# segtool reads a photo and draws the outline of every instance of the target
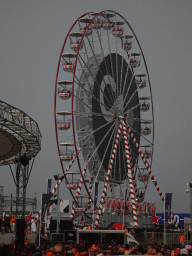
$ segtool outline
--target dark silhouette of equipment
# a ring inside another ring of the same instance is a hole
[[[61,219],[60,222],[60,233],[64,233],[64,231],[69,230],[73,230],[73,221],[71,220],[66,219],[64,220]],[[57,220],[51,220],[50,223],[50,232],[52,233],[56,233],[57,227]]]
[[[24,244],[25,230],[25,219],[16,219],[16,237],[15,244],[16,252],[19,248],[19,250],[24,248]]]

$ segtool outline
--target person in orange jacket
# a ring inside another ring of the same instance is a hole
[[[179,239],[182,246],[184,246],[184,234],[180,234]]]
[[[16,216],[12,214],[12,213],[11,211],[10,217],[10,221],[12,224],[11,229],[12,227],[12,231],[14,234],[16,221]]]

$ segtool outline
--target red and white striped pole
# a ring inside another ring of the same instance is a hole
[[[78,200],[78,195],[80,195],[81,187],[82,189],[83,179],[84,175],[86,171],[86,168],[87,166],[83,169],[82,174],[82,175],[79,182],[75,198],[75,201],[72,208],[70,217],[73,217],[75,212],[75,202],[79,201]]]
[[[162,192],[159,187],[155,178],[154,175],[153,175],[148,163],[144,156],[138,143],[130,127],[127,124],[127,128],[130,135],[133,141],[136,146],[139,153],[140,154],[143,161],[148,171],[150,176],[151,176],[151,179],[155,186],[163,202],[164,202],[165,199]],[[178,224],[176,222],[172,213],[170,213],[171,218],[173,221],[176,228],[179,229]]]
[[[127,131],[126,126],[124,122],[124,121],[122,122],[123,128],[124,142],[125,146],[126,158],[127,162],[128,176],[130,188],[130,192],[132,204],[133,216],[135,227],[136,228],[138,228],[137,213],[136,209],[135,196],[134,186],[132,176],[132,171],[130,157],[130,150],[127,135]]]
[[[138,198],[138,193],[137,184],[136,183],[134,170],[132,158],[130,158],[131,170],[133,182],[135,194],[135,197]],[[131,155],[131,153],[129,150],[129,155]]]
[[[53,189],[51,193],[51,196],[50,200],[51,199],[61,183],[64,177],[64,173],[62,173],[58,181]],[[81,149],[81,147],[79,147],[76,154],[74,154],[73,158],[70,162],[66,170],[65,169],[65,174],[70,169],[77,156],[78,153],[79,155],[79,153]],[[41,213],[41,209],[38,214],[38,217],[40,217]]]
[[[117,149],[118,144],[120,135],[122,128],[122,123],[121,121],[118,129],[117,134],[117,135],[115,140],[113,149],[109,165],[107,175],[106,173],[106,177],[104,187],[101,198],[99,207],[98,212],[96,217],[95,226],[96,227],[98,227],[99,220],[101,215],[103,206],[104,200],[108,185],[109,181],[109,177],[112,170],[113,163]]]

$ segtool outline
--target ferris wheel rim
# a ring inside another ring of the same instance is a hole
[[[75,135],[76,135],[75,129],[74,118],[75,114],[74,113],[74,92],[75,76],[77,65],[78,58],[81,45],[85,36],[86,31],[89,27],[93,20],[98,16],[105,12],[111,12],[120,16],[127,24],[133,33],[136,40],[141,51],[142,56],[144,61],[145,67],[147,74],[150,91],[151,103],[152,109],[153,129],[153,137],[152,141],[154,142],[154,118],[153,105],[151,88],[151,84],[147,66],[143,52],[135,33],[132,28],[123,16],[118,13],[114,11],[109,10],[105,10],[98,13],[93,16],[88,25],[81,38],[80,45],[80,46],[76,54],[76,56],[73,74],[72,87],[71,111],[72,115],[72,125],[74,144],[75,151],[77,158],[77,160],[80,172],[81,172],[81,176],[83,179],[84,184],[87,191],[88,196],[89,194],[88,189],[83,177],[82,174],[81,166],[79,156],[77,153],[78,151],[77,147],[77,143]],[[57,143],[58,153],[60,153],[60,150],[58,136],[57,124],[56,115],[56,100],[58,79],[59,69],[63,51],[66,43],[71,31],[77,22],[83,17],[90,14],[92,12],[90,12],[80,16],[73,24],[69,30],[62,47],[61,52],[59,59],[57,70],[55,86],[55,90],[54,111],[55,123],[56,139]],[[64,169],[63,164],[61,158],[60,161],[65,178],[67,180]],[[70,191],[71,194],[74,199],[74,194]],[[152,147],[152,155],[153,157],[153,151],[154,147]],[[151,159],[150,168],[152,163],[152,158],[151,156]],[[154,145],[154,143],[151,144]]]

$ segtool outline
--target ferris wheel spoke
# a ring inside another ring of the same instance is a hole
[[[109,100],[107,96],[104,91],[103,91],[101,87],[98,83],[98,82],[93,75],[91,71],[81,56],[80,54],[79,56],[83,62],[90,74],[97,85],[99,89],[100,89],[103,94],[103,96],[106,100],[108,103],[109,104],[110,104]],[[105,79],[104,81],[105,85],[106,85]],[[106,88],[108,88],[107,85]],[[96,57],[95,58],[96,60]],[[99,68],[99,65],[98,66]],[[113,106],[112,107],[113,109]]]
[[[113,67],[112,58],[112,54],[111,56],[112,52],[111,54],[110,40],[109,37],[110,39],[109,31],[107,28],[107,38],[108,46],[108,50],[110,57],[111,67],[113,80],[115,81],[114,71]]]
[[[113,119],[114,115],[99,113],[91,112],[79,112],[75,111],[73,112],[76,117],[76,115],[81,116],[85,116],[90,117],[91,115],[94,116],[111,117],[112,117]]]
[[[132,110],[132,111],[137,108],[140,107],[140,104],[136,104],[136,105],[128,109],[130,110],[128,111]],[[127,111],[123,112],[126,113],[126,112]]]
[[[92,51],[94,57],[97,64],[98,70],[100,70],[100,71],[103,76],[102,71],[100,68],[99,64],[95,55],[95,52],[94,52],[90,42],[88,38],[88,40],[89,44]],[[100,86],[99,86],[97,81],[94,79],[93,74],[92,76],[93,78],[97,84],[97,85],[102,92],[104,97],[107,101],[109,103],[110,105],[110,103],[107,97]],[[107,88],[107,92],[109,90],[107,85],[105,79],[103,79],[105,86]],[[105,61],[104,55],[103,53],[103,57]],[[100,36],[99,39],[100,41]],[[112,107],[114,110],[113,106]]]
[[[119,90],[118,75],[118,65],[117,50],[117,35],[115,38],[115,46],[116,60],[116,81],[117,89],[116,94],[117,92],[116,97],[119,96]],[[115,28],[117,31],[117,26],[116,13],[115,16]]]
[[[90,160],[86,161],[86,165],[84,167],[84,171],[86,169],[89,163],[89,161],[91,161],[93,155],[94,157],[94,155],[97,151],[97,150],[103,142],[107,135],[107,134],[106,134],[103,139],[100,143],[100,145],[96,148],[92,154],[88,159]],[[110,131],[111,130],[115,124],[113,124],[108,132],[109,134]],[[91,193],[89,193],[89,198],[91,198]],[[82,185],[82,181],[80,181],[81,186]],[[101,164],[102,166],[102,162],[101,160]],[[79,188],[79,192],[80,194],[80,190]],[[96,177],[95,182],[97,179]],[[94,187],[93,185],[92,187]],[[98,173],[99,175],[99,172]],[[74,209],[73,210],[74,212]]]
[[[129,53],[127,52],[128,61],[129,62],[130,57],[133,49],[134,43],[135,36],[134,38],[133,36],[132,46],[131,51],[130,49]],[[125,93],[125,81],[124,83],[123,87],[122,85],[123,90],[122,94],[124,95]],[[129,88],[128,86],[128,91],[132,82],[132,79],[130,82]],[[124,81],[127,79],[127,74],[129,73],[126,73],[126,76],[124,77],[126,77]],[[128,67],[130,68],[130,64],[128,63]],[[128,70],[126,71],[128,72]],[[124,44],[124,41],[123,42]]]
[[[84,88],[81,84],[81,83],[77,77],[76,75],[75,77],[77,81],[76,82],[81,89],[83,90],[90,96],[95,100],[101,105],[105,107],[107,110],[107,106],[96,97],[95,98],[94,94]],[[113,113],[110,109],[109,111],[112,113]]]
[[[99,168],[96,176],[95,181],[99,180],[98,179],[98,176],[100,173],[101,168],[107,153],[111,144],[113,145],[115,141],[116,137],[115,139],[115,135],[117,131],[116,127],[111,134],[110,139],[109,137],[109,141],[104,152]],[[116,123],[114,125],[118,123],[116,121]]]
[[[108,125],[112,123],[113,122],[115,121],[110,121],[112,122],[109,122],[101,126],[95,130],[91,132],[90,132],[86,135],[85,135],[81,137],[83,138],[79,138],[79,142],[81,142],[82,140],[83,144],[82,147],[86,145],[87,141],[93,136],[95,136],[93,135],[97,132],[100,132],[101,129],[106,127]],[[83,131],[81,130],[76,132],[78,133],[76,134],[78,134]],[[80,137],[80,135],[78,136]],[[115,123],[114,124],[115,126]]]
[[[135,95],[137,92],[138,94],[138,88],[140,87],[136,88],[136,89],[132,94],[130,98],[128,100],[124,108],[125,110]],[[125,100],[128,96],[128,94],[130,87],[130,86],[129,87],[126,93],[125,98]],[[132,79],[130,83],[131,86],[132,80],[133,80],[134,76],[132,76]]]
[[[93,109],[89,106],[89,105],[84,102],[84,100],[79,98],[79,97],[75,95],[73,96],[77,99],[83,104],[91,110]]]
[[[113,128],[113,130],[112,135],[111,134],[110,139],[106,147],[104,156],[103,157],[101,161],[101,163],[100,168],[101,168],[102,165],[104,160],[105,155],[111,142],[112,136],[114,133],[114,131],[113,127],[114,127],[116,123],[114,123],[110,128],[103,138],[102,139],[99,144],[95,149],[91,156],[89,156],[89,159],[87,163],[88,164],[90,160],[91,162],[92,158],[93,156],[94,158],[94,156],[104,142],[104,141],[106,138],[110,133]],[[95,181],[97,181],[97,178],[100,171],[100,170],[99,168],[99,171],[97,175],[96,176]]]
[[[104,62],[105,62],[106,71],[107,71],[108,79],[110,82],[109,75],[108,66],[107,66],[105,57],[102,45],[100,36],[98,31],[98,27],[97,29],[97,32],[99,40],[101,50]],[[105,81],[105,79],[103,79],[109,95],[110,95],[110,92],[108,87]],[[112,98],[114,103],[115,101],[115,99],[112,93]],[[101,69],[100,70],[100,71],[103,77],[103,73]]]
[[[131,67],[130,64],[131,63],[128,63],[128,67],[129,67],[127,70],[125,77],[123,88],[123,96],[126,92],[125,98],[127,98],[128,93],[130,89],[132,82],[134,78],[134,73],[132,69],[130,69],[132,73],[132,78],[130,82],[127,90],[126,91],[125,93],[125,82],[126,82],[129,69]],[[131,57],[133,47],[132,46],[130,53],[129,55],[128,53],[128,62],[130,58],[130,55]],[[134,37],[133,42],[134,44],[134,41],[135,37]]]
[[[146,139],[147,138],[143,136],[143,135],[132,128],[131,128],[134,133],[140,135],[143,139],[151,144],[151,146],[153,146],[152,142],[150,140]]]
[[[125,52],[123,49],[122,53],[121,55],[122,57],[121,69],[120,76],[120,94],[122,94],[122,91],[123,89],[121,85],[122,85],[123,73],[124,57],[124,52]],[[123,48],[122,46],[122,50]]]

